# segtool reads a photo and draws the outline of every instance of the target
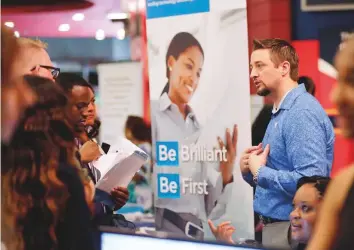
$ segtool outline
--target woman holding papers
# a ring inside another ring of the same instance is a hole
[[[79,148],[81,164],[83,168],[87,170],[94,183],[96,183],[100,177],[99,170],[93,166],[92,161],[97,160],[102,153],[102,151],[97,143],[88,136],[86,129],[89,126],[94,126],[91,122],[96,120],[96,113],[94,93],[92,86],[80,76],[72,73],[61,73],[56,81],[63,89],[69,98],[69,104],[67,108],[76,116],[76,135],[77,143]],[[128,193],[125,187],[116,187],[110,194],[113,202],[115,203],[115,207],[110,207],[100,202],[95,201],[95,212],[96,216],[104,214],[112,214],[114,209],[116,210],[124,206],[128,198]]]
[[[200,126],[196,117],[188,103],[196,90],[198,86],[204,62],[204,52],[202,46],[192,34],[185,32],[180,32],[174,36],[169,45],[165,59],[167,83],[162,94],[157,102],[152,102],[152,135],[154,144],[154,159],[156,164],[154,168],[157,189],[156,196],[156,229],[203,240],[204,234],[203,226],[207,221],[207,217],[213,212],[214,217],[220,217],[225,213],[226,201],[230,198],[231,188],[230,184],[233,180],[233,167],[236,154],[237,128],[235,125],[232,134],[228,128],[226,132],[226,144],[218,137],[219,150],[224,149],[224,159],[220,162],[219,172],[210,167],[203,167],[204,160],[181,160],[181,145],[192,148],[196,140],[196,136],[200,130]],[[166,161],[159,150],[163,147],[167,148],[177,142],[177,161]],[[176,192],[173,186],[178,187]]]

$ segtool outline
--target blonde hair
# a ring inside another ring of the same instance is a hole
[[[21,37],[17,39],[20,46],[28,46],[34,48],[42,49],[46,50],[48,48],[48,44],[44,42],[37,38],[36,39]]]

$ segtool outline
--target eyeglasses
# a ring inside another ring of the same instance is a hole
[[[39,68],[39,67],[49,70],[53,78],[55,79],[59,76],[60,72],[60,68],[53,67],[51,66],[41,65],[37,65],[30,70],[33,71]]]

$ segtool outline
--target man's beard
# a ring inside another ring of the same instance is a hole
[[[262,96],[267,96],[272,92],[267,88],[266,87],[262,89],[258,91],[257,90],[257,95]]]

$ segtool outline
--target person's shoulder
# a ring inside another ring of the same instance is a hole
[[[298,118],[298,119],[309,117],[317,118],[319,121],[323,121],[330,122],[330,121],[326,112],[323,108],[321,104],[319,102],[315,97],[308,93],[303,93],[305,94],[300,95],[295,101],[289,112],[293,116]]]
[[[160,100],[158,99],[154,100],[151,100],[150,103],[151,108],[155,108],[159,106]]]
[[[157,100],[151,100],[150,103],[150,108],[151,112],[150,110],[151,116],[152,116],[156,115],[160,110],[160,103],[161,103],[159,99]]]
[[[307,93],[304,93],[297,98],[294,104],[294,108],[295,107],[302,110],[309,110],[313,112],[317,112],[318,113],[319,111],[324,113],[325,112],[322,106],[318,100],[312,95],[306,92]]]

